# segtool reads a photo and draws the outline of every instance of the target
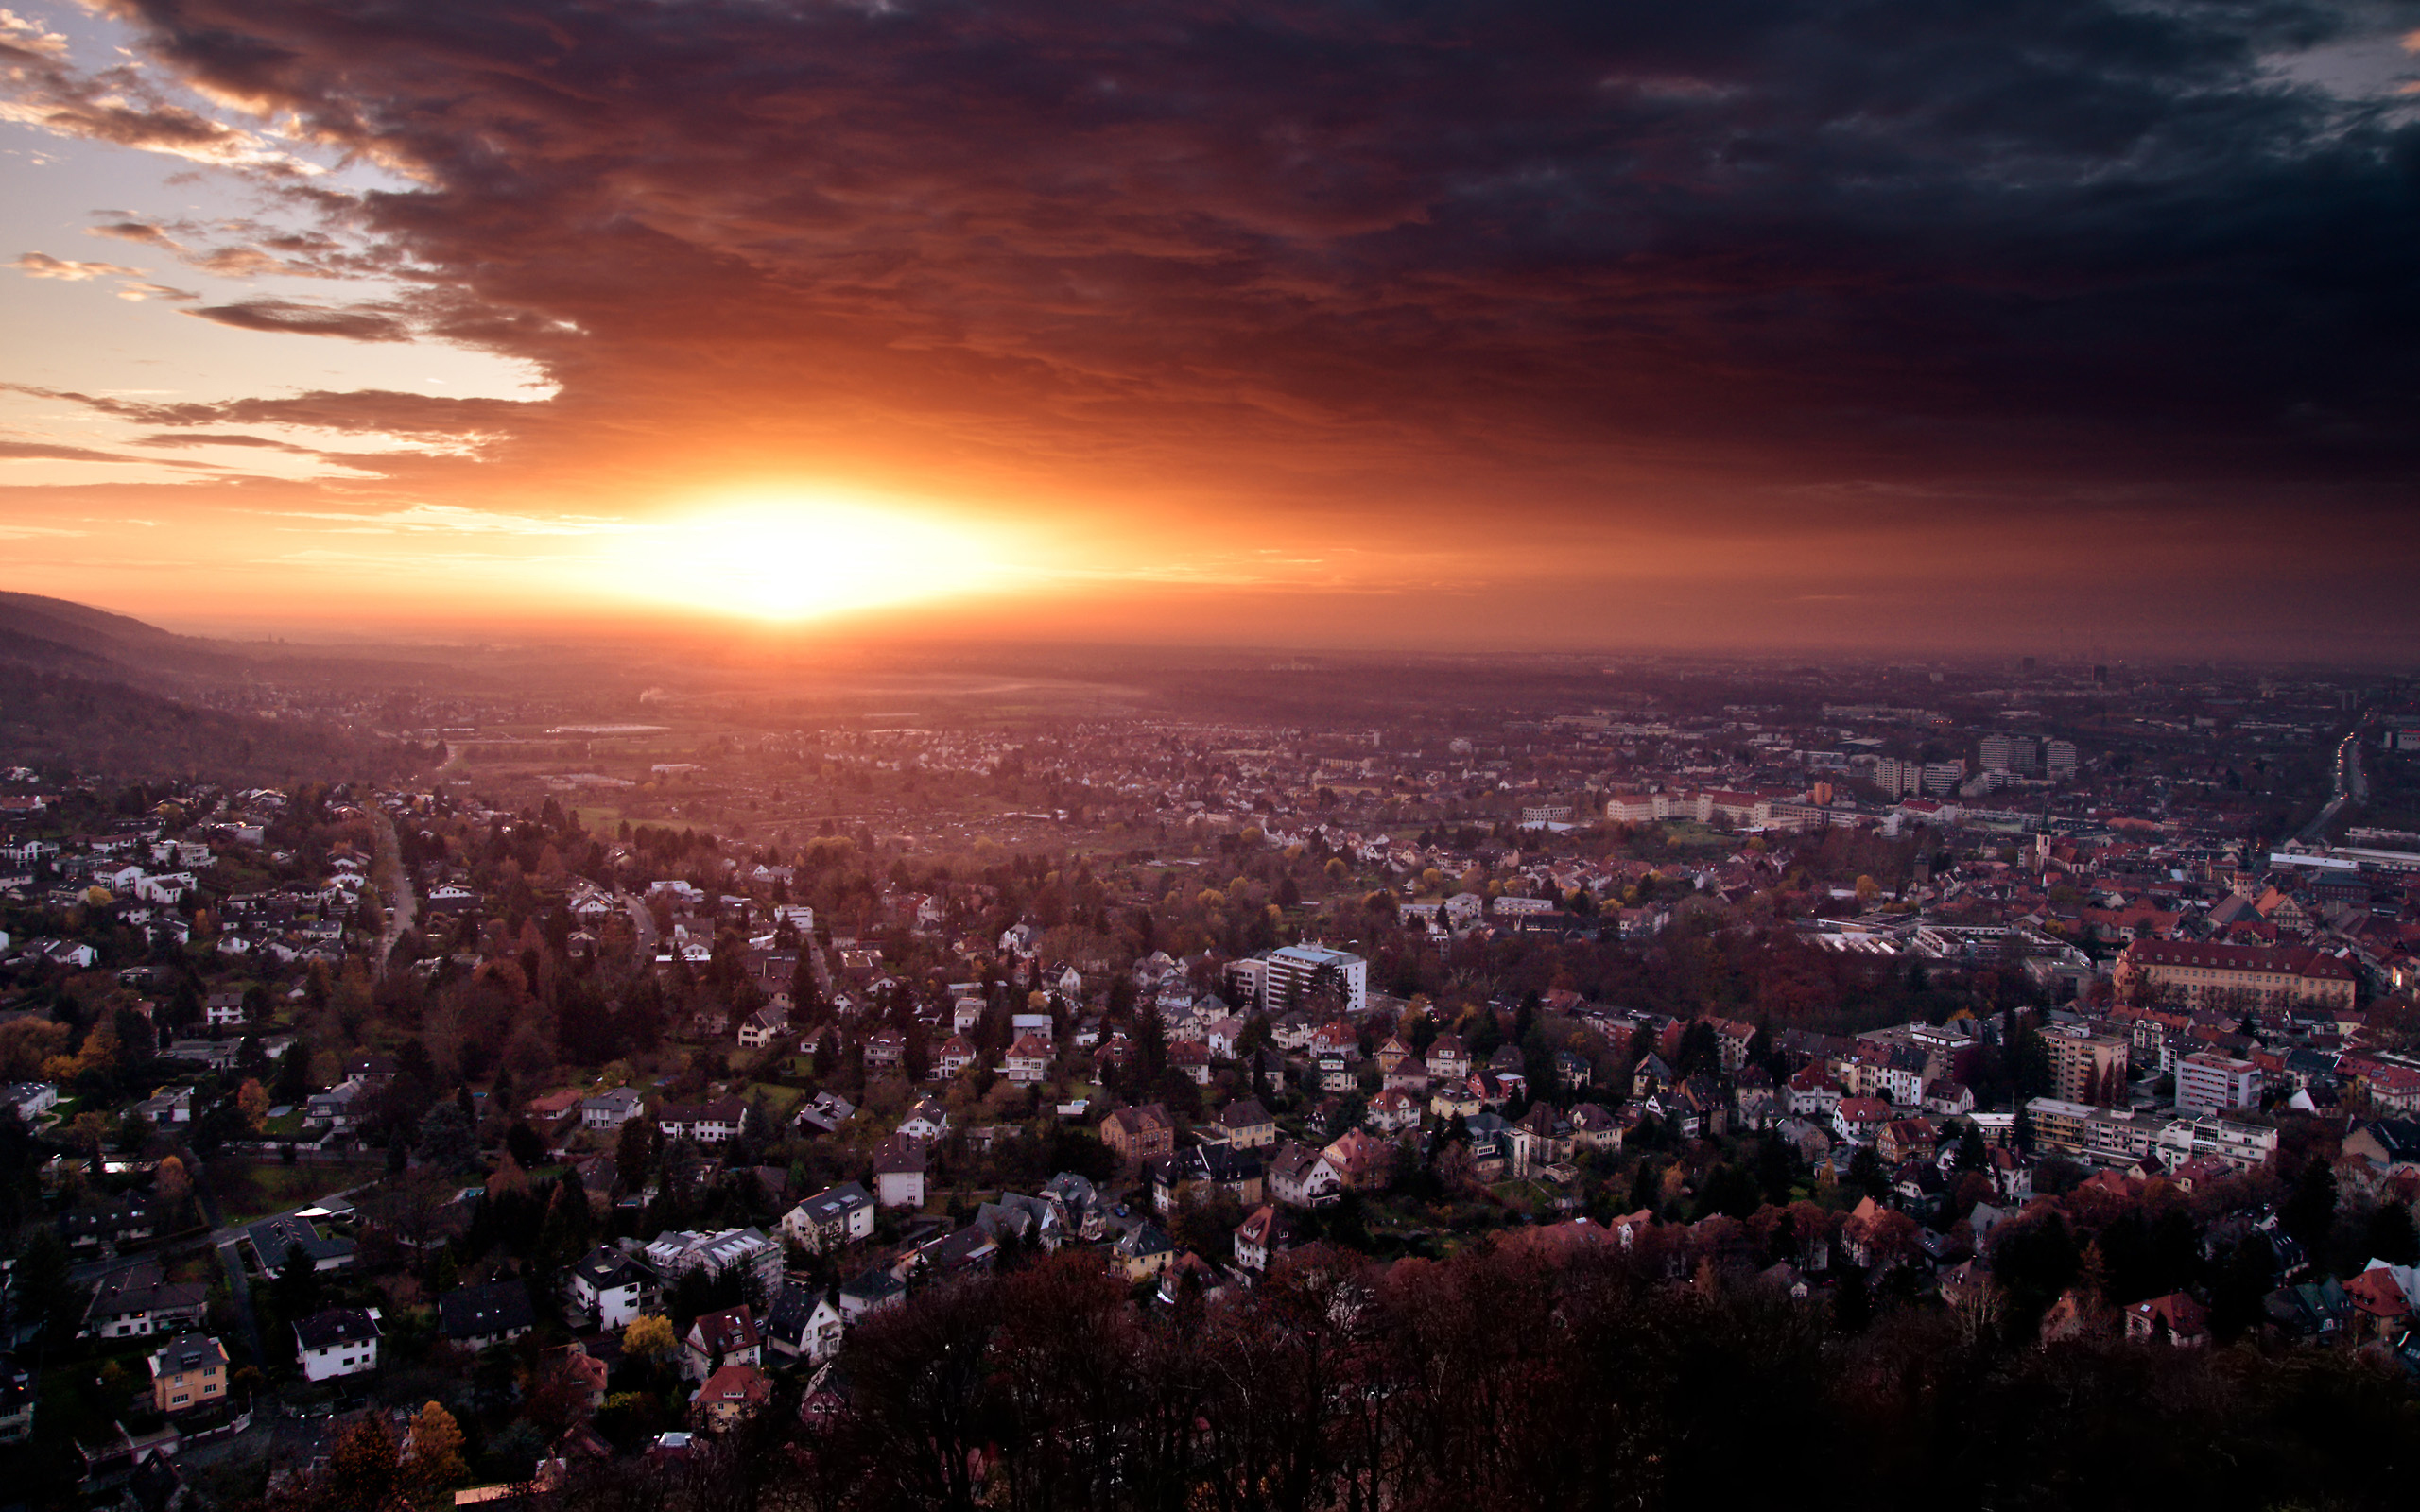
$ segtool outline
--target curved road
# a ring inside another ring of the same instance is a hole
[[[660,934],[645,901],[624,890],[616,893],[632,921],[634,936],[634,956],[641,961],[651,961]]]

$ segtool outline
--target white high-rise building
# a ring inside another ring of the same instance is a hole
[[[1281,948],[1261,958],[1264,963],[1260,985],[1260,1005],[1264,1011],[1279,1014],[1300,1004],[1322,968],[1334,968],[1342,988],[1344,1011],[1357,1015],[1367,1007],[1367,961],[1357,955],[1317,945],[1305,944]]]

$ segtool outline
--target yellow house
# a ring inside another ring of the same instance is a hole
[[[1256,1098],[1243,1097],[1231,1102],[1217,1116],[1217,1122],[1231,1145],[1238,1149],[1272,1147],[1276,1142],[1276,1130],[1273,1119]]]
[[[216,1338],[206,1335],[179,1335],[150,1357],[149,1364],[155,1405],[163,1414],[176,1414],[225,1399],[229,1371],[223,1349]]]

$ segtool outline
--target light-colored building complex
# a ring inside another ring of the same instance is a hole
[[[641,1261],[668,1286],[689,1271],[702,1268],[715,1277],[735,1270],[754,1275],[766,1297],[776,1294],[782,1281],[785,1258],[782,1246],[753,1228],[702,1233],[691,1231],[667,1231],[645,1246]]]
[[[2259,946],[2233,946],[2195,942],[2136,940],[2118,957],[2112,979],[2121,992],[2151,1001],[2169,1001],[2232,1011],[2304,1006],[2347,1009],[2354,1005],[2356,977],[2348,962],[2315,950]]]
[[[2158,1122],[2136,1117],[2132,1111],[2039,1096],[2026,1103],[2025,1111],[2037,1149],[2115,1164],[2137,1161],[2152,1151],[2162,1127]]]
[[[2253,1061],[2236,1059],[2207,1051],[2186,1056],[2176,1063],[2174,1106],[2180,1113],[2204,1114],[2257,1105],[2261,1088],[2261,1072]]]
[[[2171,1171],[2194,1160],[2214,1159],[2238,1169],[2250,1170],[2265,1165],[2275,1152],[2280,1139],[2276,1128],[2214,1117],[2172,1119],[2162,1131],[2157,1144],[2162,1160]]]

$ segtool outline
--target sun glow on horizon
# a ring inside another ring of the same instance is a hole
[[[653,599],[754,619],[786,623],[1001,588],[1025,574],[1004,558],[989,531],[928,513],[834,497],[808,495],[790,500],[756,500],[717,507],[634,528],[614,541],[606,562],[621,589]]]

